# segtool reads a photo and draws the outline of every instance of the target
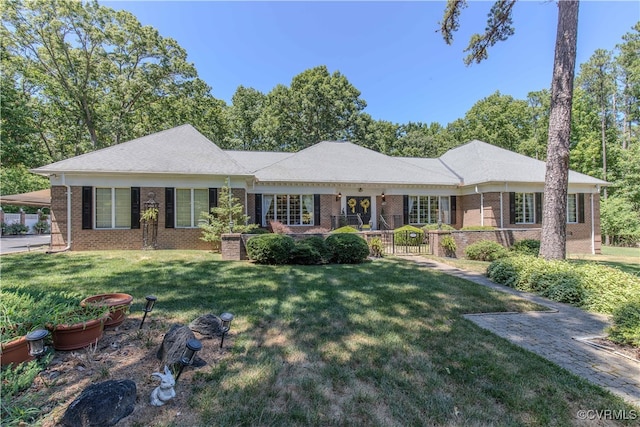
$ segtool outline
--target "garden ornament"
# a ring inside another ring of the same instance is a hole
[[[162,406],[168,401],[176,396],[174,388],[175,382],[173,375],[170,369],[165,365],[164,368],[164,374],[158,372],[152,373],[152,375],[161,379],[160,385],[153,390],[150,397],[150,401],[151,405],[156,406]]]

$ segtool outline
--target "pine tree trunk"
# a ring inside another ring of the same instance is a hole
[[[566,227],[569,160],[569,146],[571,126],[571,116],[574,74],[576,58],[577,32],[579,1],[575,0],[564,0],[558,2],[559,11],[551,95],[546,171],[544,193],[544,204],[541,235],[541,243],[540,256],[546,259],[564,259],[566,255]]]

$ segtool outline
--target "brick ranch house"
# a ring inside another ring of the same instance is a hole
[[[295,153],[222,150],[190,125],[184,125],[38,168],[31,172],[49,177],[51,184],[52,250],[142,249],[141,211],[150,198],[159,205],[157,243],[159,249],[210,249],[210,244],[201,240],[200,215],[217,204],[218,191],[228,181],[234,196],[241,200],[252,222],[266,226],[269,220],[278,220],[297,232],[318,228],[331,229],[343,224],[344,219],[364,229],[396,228],[405,224],[447,223],[458,229],[467,226],[491,226],[507,230],[540,229],[545,169],[545,163],[480,141],[472,141],[447,152],[439,158],[417,158],[391,157],[348,142],[321,142]],[[570,253],[600,253],[599,190],[606,182],[571,170],[569,174],[567,229],[567,248]]]

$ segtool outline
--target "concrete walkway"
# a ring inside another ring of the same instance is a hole
[[[467,319],[515,344],[535,353],[579,376],[607,389],[632,404],[640,408],[640,362],[588,343],[585,338],[600,337],[606,335],[605,330],[611,323],[607,316],[587,312],[569,305],[555,302],[536,295],[516,290],[493,282],[482,274],[466,271],[419,256],[406,256],[405,259],[412,260],[421,265],[503,292],[512,294],[546,307],[548,311],[513,313],[489,313],[464,315]]]

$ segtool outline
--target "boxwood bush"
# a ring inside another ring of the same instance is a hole
[[[488,240],[480,240],[468,246],[464,249],[466,257],[471,260],[484,261],[493,261],[508,256],[508,251],[502,245],[494,241]]]
[[[289,262],[292,250],[295,246],[293,238],[287,235],[270,233],[258,235],[249,239],[246,244],[247,254],[250,259],[260,264],[285,264]]]
[[[434,223],[430,224],[427,224],[422,227],[422,230],[426,231],[433,230],[446,230],[450,231],[455,229],[454,227],[448,224],[441,224]]]
[[[332,255],[330,261],[335,263],[350,264],[360,263],[367,259],[369,252],[369,247],[366,241],[357,234],[345,233],[331,234],[325,241],[328,248]]]
[[[296,242],[291,254],[291,262],[295,264],[307,264],[305,265],[321,264],[329,261],[331,254],[323,238],[318,236],[312,236]]]
[[[358,233],[358,230],[355,228],[351,226],[343,226],[341,227],[336,229],[330,232],[333,234],[334,233]]]

